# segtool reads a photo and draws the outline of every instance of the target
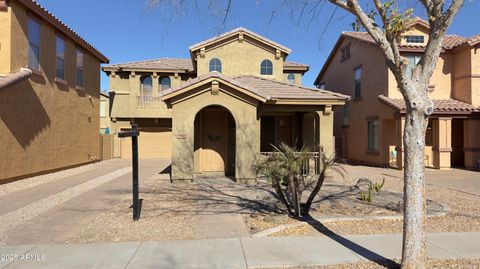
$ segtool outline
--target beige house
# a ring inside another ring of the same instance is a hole
[[[111,122],[110,115],[110,98],[108,92],[102,92],[104,91],[100,92],[99,115],[100,119],[100,133],[102,134],[106,134],[110,133],[110,127],[111,129],[110,122]]]
[[[405,119],[405,104],[394,77],[385,64],[385,59],[381,50],[366,32],[343,32],[315,81],[316,86],[351,96],[351,100],[346,106],[336,111],[335,132],[337,139],[337,150],[341,155],[350,160],[374,165],[402,167],[403,150],[402,143],[402,136]],[[480,153],[480,35],[469,38],[453,35],[446,35],[442,51],[428,88],[428,95],[434,102],[435,110],[429,121],[426,138],[425,165],[432,168],[443,169],[454,167],[476,168]],[[428,41],[429,24],[418,18],[412,25],[412,29],[405,33],[400,46],[401,53],[409,60],[410,71],[419,60]]]
[[[307,144],[311,146],[322,144],[330,154],[334,149],[333,124],[333,108],[343,105],[348,98],[344,95],[322,90],[303,87],[301,83],[302,76],[308,69],[307,65],[286,61],[290,49],[244,28],[239,28],[189,47],[190,58],[182,59],[163,58],[155,60],[109,65],[102,68],[110,77],[112,132],[130,128],[131,123],[136,122],[140,128],[139,147],[140,158],[172,158],[172,179],[192,179],[200,175],[218,174],[231,176],[239,181],[256,178],[255,167],[259,156],[272,150],[271,144],[276,144],[280,141],[293,145]],[[130,141],[116,138],[116,156],[126,158],[131,156]]]
[[[100,63],[107,63],[108,59],[57,18],[42,7],[34,0],[0,0],[0,155],[0,183],[31,175],[92,162],[98,159],[99,149],[98,138],[99,112]]]

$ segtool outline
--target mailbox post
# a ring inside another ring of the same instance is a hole
[[[140,217],[140,211],[139,190],[138,167],[138,138],[139,134],[137,124],[132,124],[131,130],[127,131],[119,132],[117,137],[131,137],[132,141],[132,184],[133,206],[133,220],[137,221]]]

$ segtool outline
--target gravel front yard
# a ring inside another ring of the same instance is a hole
[[[448,206],[450,211],[446,216],[436,217],[429,217],[427,220],[427,232],[476,232],[480,231],[480,197],[462,192],[447,189],[432,185],[427,185],[427,198],[434,201]],[[368,178],[375,182],[381,182],[385,177],[385,187],[381,190],[399,193],[403,193],[403,183],[401,171],[381,168],[363,166],[343,165],[347,173],[344,178],[336,176],[329,180],[329,184],[340,184],[349,186],[353,186],[362,177]],[[324,223],[324,226],[334,232],[341,234],[362,234],[401,233],[403,224],[401,220],[364,220],[360,221],[345,221]],[[250,215],[244,217],[248,226],[253,233],[284,224],[291,224],[298,223],[298,221],[284,217]],[[351,216],[355,207],[346,207],[344,202],[337,205],[322,201],[317,210],[311,213],[315,218],[332,216]],[[270,236],[295,236],[322,235],[321,231],[324,227],[315,227],[307,224],[291,228],[287,228]],[[399,213],[381,209],[369,212],[364,210],[359,210],[358,213],[362,213],[367,216],[389,213]],[[321,189],[320,195],[325,195],[325,190]]]
[[[191,207],[192,202],[191,195],[193,195],[193,185],[186,183],[171,184],[165,175],[156,175],[143,183],[141,187],[140,198],[143,199],[141,218],[137,221],[132,221],[132,209],[125,208],[125,204],[131,203],[131,193],[126,193],[121,197],[122,201],[108,213],[102,214],[81,231],[70,243],[116,242],[119,241],[146,241],[169,240],[184,240],[193,239],[192,222],[193,214],[182,213],[180,209]],[[180,192],[174,188],[182,188],[186,191]],[[181,185],[185,184],[185,189]]]
[[[427,262],[427,268],[432,269],[442,269],[446,268],[465,269],[476,269],[480,268],[480,260],[476,259],[429,259]],[[288,269],[370,269],[391,268],[389,269],[399,268],[398,264],[392,263],[386,266],[380,265],[374,262],[364,262],[360,263],[349,264],[333,265],[324,266],[304,267],[288,267]],[[264,268],[267,269],[285,269],[281,267],[276,267],[274,268]]]

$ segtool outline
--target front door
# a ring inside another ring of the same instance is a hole
[[[203,110],[202,146],[201,155],[201,162],[202,172],[225,172],[225,166],[227,163],[227,156],[228,134],[227,129],[228,115],[226,110],[221,108],[207,108]]]

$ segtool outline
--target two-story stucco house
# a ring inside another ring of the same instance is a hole
[[[239,28],[191,46],[189,50],[190,58],[181,59],[164,58],[156,60],[109,65],[102,68],[110,77],[110,88],[112,127],[112,133],[129,128],[134,121],[140,127],[139,148],[140,158],[172,158],[172,179],[192,179],[199,175],[226,174],[238,180],[256,179],[255,165],[261,153],[272,151],[271,145],[282,141],[291,145],[307,144],[314,149],[314,145],[322,144],[328,153],[333,153],[334,146],[333,127],[333,108],[344,104],[347,99],[344,95],[301,86],[302,75],[309,69],[307,65],[285,61],[291,49],[243,28]],[[116,143],[116,156],[131,157],[130,141],[126,139]]]
[[[382,51],[366,32],[343,32],[314,83],[320,88],[327,88],[336,92],[351,96],[351,101],[342,109],[336,110],[335,133],[337,140],[337,151],[343,156],[353,161],[376,165],[402,167],[403,154],[402,149],[402,137],[405,120],[405,104],[392,72],[387,68]],[[428,88],[428,95],[433,101],[436,110],[430,118],[426,137],[425,166],[442,169],[457,167],[476,168],[480,153],[480,35],[469,38],[454,35],[446,35],[442,51]],[[417,18],[412,24],[410,30],[405,33],[400,44],[400,51],[408,60],[408,70],[412,70],[421,57],[428,40],[429,24]]]
[[[33,0],[0,0],[0,174],[0,183],[31,175],[92,162],[98,159],[99,151],[98,135],[99,111],[100,63],[107,63],[108,59],[57,18]]]

